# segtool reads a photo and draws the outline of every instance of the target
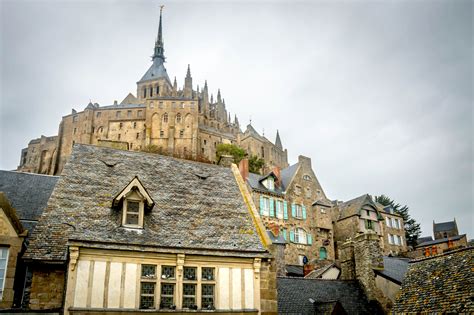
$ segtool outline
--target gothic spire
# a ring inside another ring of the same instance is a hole
[[[275,143],[275,146],[280,149],[283,150],[283,149],[279,133],[278,129],[277,131]]]
[[[159,61],[163,62],[165,61],[164,52],[164,45],[162,33],[162,11],[164,6],[162,4],[160,7],[160,16],[159,21],[158,36],[155,45],[154,54],[152,58],[154,62],[156,58],[160,60]]]
[[[190,64],[188,64],[187,72],[186,77],[189,78],[191,77],[190,66]]]
[[[218,89],[217,100],[218,103],[221,103],[221,94],[220,89]]]

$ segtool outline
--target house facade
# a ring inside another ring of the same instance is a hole
[[[133,152],[86,145],[75,145],[70,159],[31,238],[30,245],[25,255],[33,274],[29,306],[32,310],[62,308],[66,314],[82,314],[113,311],[129,312],[154,311],[174,311],[255,313],[276,311],[276,292],[269,293],[269,275],[272,271],[270,250],[271,242],[261,223],[238,170],[147,153]]]
[[[277,168],[264,175],[248,173],[248,166],[243,159],[240,167],[242,175],[247,181],[248,186],[252,192],[254,202],[258,208],[260,217],[267,229],[279,231],[287,242],[285,253],[285,262],[290,265],[302,265],[307,263],[311,264],[319,260],[334,260],[333,231],[330,211],[331,203],[327,198],[311,166],[311,159],[300,155],[297,163],[281,170]]]

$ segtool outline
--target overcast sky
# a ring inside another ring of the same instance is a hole
[[[473,210],[473,100],[472,1],[441,1],[406,1],[232,2],[164,1],[164,33],[166,66],[171,79],[176,75],[179,87],[183,85],[187,64],[191,64],[194,85],[203,86],[205,78],[215,96],[219,87],[230,112],[238,114],[243,130],[251,118],[255,129],[273,141],[278,128],[292,165],[300,154],[311,157],[314,170],[330,199],[348,200],[363,194],[387,194],[398,202],[409,206],[413,217],[422,224],[423,235],[431,235],[433,219],[437,222],[456,219],[461,233],[474,237]],[[15,169],[19,163],[20,151],[33,137],[56,135],[61,116],[85,107],[90,100],[105,106],[121,100],[130,92],[136,94],[136,83],[149,67],[158,25],[158,1],[3,1],[1,5],[1,54],[0,169]]]

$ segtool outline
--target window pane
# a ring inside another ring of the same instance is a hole
[[[141,276],[145,278],[155,278],[156,276],[156,266],[154,265],[142,265],[142,271]]]
[[[162,269],[162,279],[174,279],[175,277],[175,267],[173,266],[163,266]]]
[[[184,267],[184,280],[197,280],[196,276],[197,272],[197,268],[193,267]]]
[[[139,202],[132,201],[128,201],[127,204],[127,211],[129,212],[138,213],[139,211]]]
[[[149,282],[142,282],[141,285],[141,294],[154,294],[155,288],[155,283]]]
[[[202,286],[202,296],[201,305],[202,309],[214,309],[214,285],[204,284]]]
[[[214,280],[214,268],[204,267],[202,269],[202,280]]]
[[[138,217],[139,217],[138,214],[133,214],[127,213],[126,220],[126,224],[129,225],[138,225],[139,222]]]
[[[170,308],[175,305],[174,304],[173,300],[174,292],[174,284],[168,284],[162,283],[161,286],[161,291],[160,308]]]
[[[195,295],[196,289],[196,285],[194,284],[184,284],[183,287],[183,294],[186,295]]]
[[[143,309],[149,309],[154,308],[154,296],[141,296],[140,299],[140,308]]]

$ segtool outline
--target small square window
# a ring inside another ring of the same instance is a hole
[[[179,135],[181,138],[184,136],[184,130],[180,130]]]
[[[143,113],[143,111],[142,110],[138,110],[137,113],[137,117],[142,117]]]
[[[197,280],[197,268],[195,267],[184,267],[184,280]]]
[[[202,270],[202,280],[205,281],[210,281],[214,280],[214,268],[208,267],[203,267]]]
[[[97,112],[96,115],[97,118],[101,117],[101,112]]]
[[[121,116],[121,111],[117,111],[116,114],[116,118],[120,118]]]
[[[127,201],[127,210],[125,224],[128,225],[138,225],[139,223],[139,202],[135,201]]]
[[[155,279],[156,277],[156,266],[154,265],[142,265],[141,276],[142,278],[151,279]]]
[[[127,112],[127,116],[129,119],[132,115],[132,112],[133,111],[129,110]]]
[[[162,130],[160,130],[160,137],[164,137],[164,131]]]
[[[161,278],[165,280],[168,279],[174,279],[175,277],[175,267],[173,266],[163,266],[162,269],[162,273]]]

